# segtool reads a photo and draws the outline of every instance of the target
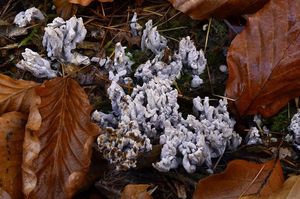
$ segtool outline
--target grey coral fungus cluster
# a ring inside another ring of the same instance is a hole
[[[300,112],[299,112],[295,114],[292,118],[289,128],[293,133],[294,135],[294,144],[299,150],[300,148]]]
[[[153,138],[159,135],[164,129],[164,121],[178,122],[179,117],[177,99],[177,91],[172,89],[169,80],[163,80],[156,78],[151,81],[135,88],[130,96],[125,94],[122,88],[117,83],[113,81],[111,85],[108,89],[108,93],[112,103],[113,112],[110,116],[115,115],[117,120],[119,123],[115,128],[111,127],[107,127],[108,131],[100,136],[98,140],[98,144],[101,151],[103,152],[104,156],[112,162],[118,162],[118,168],[126,168],[135,166],[138,152],[151,150],[152,146],[150,143],[150,138]],[[114,144],[112,147],[111,143],[119,143],[124,139],[124,135],[127,133],[126,129],[129,123],[134,127],[135,136],[134,140],[138,140],[142,142],[135,145],[137,148],[134,147],[118,148],[121,153],[114,153],[113,155],[107,151],[116,151]],[[95,111],[93,118],[101,121],[102,125],[109,124],[113,125],[115,122],[106,120],[112,120],[112,117],[100,118],[105,115]],[[122,153],[129,153],[134,157],[128,162],[127,158]],[[117,132],[118,136],[113,137],[113,142],[111,139],[111,132]]]
[[[89,58],[80,54],[76,52],[71,52],[76,48],[76,44],[77,44],[83,41],[86,35],[87,31],[84,26],[82,18],[77,18],[74,16],[66,21],[59,17],[55,18],[52,23],[47,24],[47,27],[45,27],[45,33],[43,37],[43,45],[46,49],[48,53],[46,54],[52,59],[56,59],[60,61],[65,62],[72,63],[77,65],[82,64],[86,65],[90,64]]]
[[[206,61],[203,51],[197,51],[194,44],[188,36],[180,41],[178,51],[172,56],[167,57],[167,63],[162,61],[167,47],[167,40],[161,36],[150,20],[146,23],[146,27],[143,31],[141,46],[142,50],[148,49],[155,54],[155,58],[141,65],[136,69],[134,77],[143,81],[142,85],[136,85],[130,95],[126,93],[118,83],[126,83],[134,81],[130,78],[133,63],[130,58],[130,54],[125,52],[125,48],[118,42],[115,47],[114,59],[93,57],[91,61],[96,62],[108,72],[111,84],[107,91],[112,107],[112,112],[107,114],[98,111],[94,112],[92,118],[98,122],[104,129],[104,133],[97,138],[98,147],[104,157],[122,171],[136,166],[138,155],[152,150],[152,144],[158,144],[162,145],[160,160],[152,165],[157,169],[164,172],[182,165],[187,172],[191,173],[204,163],[211,169],[211,159],[221,156],[226,149],[234,149],[240,144],[241,139],[233,130],[235,121],[229,117],[226,100],[220,100],[217,107],[211,106],[207,97],[203,99],[198,97],[193,100],[194,110],[194,115],[188,115],[185,119],[179,111],[179,105],[177,101],[178,91],[172,87],[172,83],[184,72],[189,71],[193,77],[191,87],[199,87],[203,81],[200,77],[206,66]],[[46,48],[48,57],[61,62],[72,63],[77,65],[82,64],[87,65],[91,62],[89,58],[74,51],[78,43],[83,41],[87,32],[81,18],[73,17],[65,22],[62,18],[56,17],[45,29],[42,45]],[[31,50],[27,49],[22,55],[24,59],[17,66],[31,72],[38,77],[46,77],[50,78],[56,76],[56,72],[50,68],[50,62]],[[135,14],[130,24],[133,36],[140,34],[141,28],[137,22],[137,17]]]
[[[30,49],[26,48],[25,50],[26,51],[22,53],[23,60],[22,60],[18,63],[15,65],[19,68],[30,72],[35,76],[41,78],[52,78],[57,76],[57,72],[51,69],[50,64],[51,63],[47,60],[42,58],[39,54],[35,52]]]
[[[263,143],[261,138],[260,135],[259,131],[257,127],[251,127],[245,139],[248,146],[249,145],[261,144]]]
[[[158,77],[162,79],[168,79],[172,81],[180,77],[182,68],[182,64],[180,60],[177,60],[173,61],[169,64],[167,64],[161,61],[158,61],[155,59],[151,61],[149,60],[145,63],[140,65],[136,70],[134,76],[138,79],[140,79],[144,81],[142,82],[147,82],[154,78],[154,77]]]
[[[126,47],[123,47],[119,41],[115,46],[114,58],[112,61],[109,57],[105,58],[102,58],[94,57],[90,60],[97,63],[101,66],[99,67],[103,67],[108,71],[109,75],[109,79],[116,82],[127,83],[127,81],[132,81],[131,78],[127,77],[131,72],[131,67],[133,63],[130,59],[130,53],[126,53],[125,51]]]
[[[179,105],[177,101],[178,91],[172,87],[172,83],[185,71],[191,72],[193,76],[192,87],[197,87],[203,82],[199,75],[205,70],[206,62],[203,51],[197,51],[195,46],[188,36],[180,41],[178,52],[169,58],[168,64],[162,61],[167,43],[166,39],[159,34],[156,27],[152,28],[152,21],[148,21],[143,32],[141,45],[142,50],[149,49],[155,54],[155,58],[139,66],[136,70],[134,76],[143,82],[143,86],[135,85],[131,95],[127,95],[118,83],[124,82],[130,73],[132,63],[119,42],[116,46],[114,60],[95,58],[91,60],[97,62],[109,72],[111,84],[107,91],[112,105],[112,113],[107,114],[95,111],[92,118],[100,123],[107,130],[98,139],[99,149],[108,160],[116,165],[117,169],[127,169],[135,166],[139,153],[150,151],[153,144],[162,144],[161,160],[153,164],[154,168],[164,172],[182,165],[188,173],[193,173],[196,168],[204,163],[210,168],[212,166],[211,159],[221,156],[226,148],[235,149],[241,142],[241,138],[233,131],[235,121],[229,117],[226,100],[220,100],[218,107],[209,106],[209,98],[202,99],[198,97],[193,100],[195,115],[188,115],[186,120],[179,111]],[[132,22],[136,23],[138,17],[134,16]],[[132,27],[133,33],[137,33],[136,28]]]
[[[132,37],[133,35],[134,37],[140,35],[141,31],[143,28],[138,22],[137,24],[137,13],[135,12],[131,20],[130,25]]]
[[[144,28],[143,33],[141,41],[141,49],[143,50],[148,49],[152,51],[154,53],[158,55],[159,54],[163,51],[163,49],[167,47],[167,42],[166,38],[165,38],[158,33],[157,28],[158,27],[153,27],[152,22],[152,20],[149,20],[145,25],[145,30]]]
[[[189,36],[187,37],[182,39],[179,44],[179,50],[178,55],[182,61],[183,65],[186,66],[187,70],[189,70],[192,72],[193,78],[191,83],[191,87],[195,88],[200,86],[203,82],[203,80],[198,76],[200,75],[204,72],[207,62],[205,58],[203,50],[197,51],[193,41],[191,40]]]
[[[87,31],[84,26],[82,18],[76,18],[75,16],[70,19],[66,21],[59,17],[56,18],[50,23],[45,28],[45,33],[43,37],[43,45],[47,51],[47,56],[52,60],[57,60],[62,62],[75,64],[78,65],[82,64],[86,65],[90,64],[89,58],[76,52],[72,52],[75,50],[77,44],[83,41],[85,37]],[[29,49],[25,49],[25,53],[22,53],[23,59],[16,65],[17,67],[30,72],[35,76],[39,78],[52,78],[57,76],[57,72],[51,69],[50,65],[50,61],[41,57],[39,54]],[[27,10],[18,14],[15,18],[15,23],[22,27],[27,25],[32,19],[44,19],[43,15],[37,8],[31,8]]]
[[[97,140],[100,151],[103,153],[104,157],[108,159],[112,163],[116,165],[117,169],[127,169],[136,166],[136,160],[140,152],[145,152],[151,150],[152,146],[150,140],[147,136],[142,134],[139,128],[139,124],[137,120],[131,119],[137,115],[134,111],[134,103],[131,97],[125,94],[123,90],[114,80],[108,90],[109,96],[112,101],[112,107],[115,115],[117,115],[116,118],[119,122],[117,126],[113,127],[116,122],[113,121],[114,119],[113,115],[107,115],[100,112],[94,112],[93,117],[94,119],[99,121],[103,118],[102,123],[103,126],[107,126],[112,123],[112,127],[107,127],[105,133],[99,136]],[[105,118],[100,116],[106,116]]]
[[[241,142],[240,136],[233,131],[235,121],[229,117],[226,100],[220,100],[218,107],[209,106],[209,99],[207,96],[202,103],[202,99],[198,97],[193,100],[195,115],[188,115],[187,119],[181,118],[180,122],[176,125],[172,125],[167,121],[165,131],[160,137],[160,142],[163,146],[161,154],[161,160],[153,165],[156,168],[161,171],[169,171],[170,169],[177,168],[181,163],[187,172],[192,173],[196,170],[197,166],[201,165],[205,162],[208,167],[211,167],[211,158],[215,158],[221,156],[224,152],[226,148],[235,149]]]
[[[202,50],[197,51],[193,41],[192,42],[189,36],[182,39],[179,44],[179,48],[178,52],[170,59],[170,63],[168,64],[160,60],[164,53],[161,49],[161,47],[157,47],[155,51],[157,55],[152,61],[148,60],[145,64],[141,64],[137,69],[135,73],[135,78],[144,80],[142,82],[146,82],[155,77],[159,77],[163,79],[169,79],[173,81],[178,78],[180,78],[182,71],[187,71],[191,73],[193,78],[191,82],[191,87],[196,88],[200,86],[204,81],[199,76],[204,72],[207,62],[207,61]],[[144,35],[148,32],[144,29]],[[155,37],[160,38],[159,35]],[[146,38],[150,37],[150,35],[147,36]],[[154,49],[154,46],[150,47]]]
[[[28,25],[29,23],[35,19],[40,20],[44,20],[45,18],[41,11],[38,9],[34,7],[31,8],[26,10],[19,13],[15,16],[14,23],[20,27],[24,27]]]
[[[125,94],[121,87],[114,81],[107,91],[112,102],[113,113],[109,115],[97,112],[95,112],[93,118],[106,125],[108,130],[98,138],[98,145],[100,150],[109,161],[116,164],[118,169],[123,168],[135,167],[138,153],[151,150],[151,142],[158,138],[162,147],[161,160],[152,166],[161,171],[168,171],[182,165],[186,171],[191,173],[195,171],[197,167],[201,165],[205,162],[209,168],[211,165],[211,158],[218,157],[223,154],[226,148],[233,149],[240,145],[241,139],[233,130],[235,122],[230,118],[227,110],[226,101],[220,99],[219,106],[215,107],[209,105],[209,99],[205,97],[204,101],[199,98],[194,99],[194,106],[195,116],[189,115],[185,120],[178,110],[179,108],[177,101],[178,92],[171,87],[171,81],[156,77],[140,86],[136,86],[130,96]],[[126,147],[117,147],[116,143],[123,143],[125,139],[131,139],[127,143]],[[130,138],[126,135],[134,130],[134,138]],[[118,125],[112,119],[114,115]],[[127,127],[129,123],[132,127]]]

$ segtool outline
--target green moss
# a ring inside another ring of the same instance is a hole
[[[132,67],[132,70],[135,71],[137,67],[141,64],[143,64],[148,60],[149,60],[154,57],[150,57],[153,56],[152,53],[151,53],[147,51],[138,50],[134,50],[131,54],[132,54],[131,59],[134,63]]]
[[[207,62],[209,66],[213,66],[213,70],[214,68],[218,70],[219,70],[218,67],[222,64],[226,63],[225,57],[220,49],[214,49],[216,50],[211,50],[206,53],[206,56]]]
[[[267,119],[265,123],[269,126],[270,126],[270,130],[273,132],[279,132],[286,131],[287,128],[290,122],[289,118],[288,117],[288,108],[285,108],[275,116],[272,117]]]
[[[216,20],[212,20],[211,28],[209,38],[209,46],[218,46],[223,47],[228,40],[228,29],[226,25],[223,21]]]
[[[109,99],[105,97],[95,97],[92,99],[89,100],[93,103],[92,104],[94,109],[99,110],[100,110],[105,113],[108,113],[112,111],[111,108],[111,103]]]
[[[189,73],[182,73],[181,77],[179,78],[181,79],[176,80],[177,85],[179,89],[180,94],[184,95],[188,95],[188,94],[190,87],[190,83],[192,79],[192,75]]]

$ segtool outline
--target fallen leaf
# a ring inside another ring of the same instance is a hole
[[[67,0],[71,3],[76,4],[80,4],[82,6],[86,6],[88,5],[93,1],[95,0]],[[113,0],[97,0],[100,2],[113,2]]]
[[[14,199],[23,198],[22,189],[22,172],[21,168],[22,160],[22,155],[23,143],[25,127],[27,120],[27,116],[19,112],[9,112],[4,114],[0,118],[0,174],[0,190],[2,190],[0,194],[0,198],[7,198],[7,194]]]
[[[250,17],[248,22],[245,28],[233,41],[228,52],[227,61],[229,68],[229,77],[226,88],[226,96],[235,100],[231,105],[232,110],[242,116],[247,115],[260,114],[266,117],[274,115],[292,99],[296,97],[300,96],[300,80],[299,82],[300,73],[300,1],[288,0],[272,0],[254,15]]]
[[[147,189],[151,186],[147,184],[128,184],[130,185],[126,185],[121,195],[121,199],[152,199],[152,197],[147,191]]]
[[[210,17],[223,18],[234,15],[246,14],[253,13],[260,9],[268,0],[169,0],[177,10],[187,14],[194,19],[200,20],[210,18]]]
[[[229,163],[226,169],[223,173],[213,175],[199,181],[196,189],[193,196],[194,199],[218,199],[222,198],[231,199],[236,199],[242,196],[248,196],[252,197],[255,196],[259,199],[261,199],[269,196],[272,192],[276,191],[280,188],[284,181],[282,169],[279,161],[276,162],[273,160],[262,164],[258,164],[243,160],[236,160],[229,162]]]
[[[272,194],[268,199],[294,199],[299,198],[300,194],[300,177],[299,175],[297,176],[292,176],[287,179],[284,183],[282,188],[278,191]]]
[[[55,6],[57,14],[61,17],[66,20],[70,18],[76,14],[77,12],[77,5],[71,3],[67,0],[54,0],[53,2]]]
[[[90,122],[90,116],[91,108],[87,96],[81,87],[73,80],[69,78],[55,78],[55,79],[47,81],[41,86],[35,89],[37,93],[41,98],[41,103],[38,109],[42,118],[40,130],[29,133],[26,130],[24,142],[23,179],[24,193],[27,198],[54,198],[58,199],[65,198],[71,198],[77,190],[81,187],[89,168],[90,160],[94,138],[99,132],[99,128],[94,124]]]
[[[7,112],[16,111],[21,112],[27,114],[30,112],[30,108],[34,106],[39,103],[39,97],[35,94],[35,90],[34,90],[39,84],[36,83],[31,81],[19,80],[15,80],[5,75],[0,74],[0,115]]]

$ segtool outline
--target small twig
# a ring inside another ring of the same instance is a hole
[[[109,19],[105,16],[104,16],[101,14],[92,9],[90,9],[91,13],[92,11],[93,13],[94,14],[102,19],[108,20],[106,19]]]
[[[297,112],[300,112],[299,103],[299,97],[297,97],[296,99],[295,97],[295,102],[297,110]]]
[[[102,13],[103,16],[106,17],[105,11],[103,5],[103,4],[104,3],[100,2]]]
[[[170,18],[163,22],[157,25],[157,27],[162,25],[168,22],[180,14],[182,13],[180,12],[177,13]]]
[[[147,9],[143,9],[143,11],[156,15],[160,16],[161,18],[163,15],[154,11],[149,10]]]
[[[14,44],[9,44],[5,46],[1,47],[0,46],[0,50],[4,50],[5,48],[5,50],[18,48],[18,43],[12,43]]]
[[[78,73],[83,70],[87,68],[87,67],[91,65],[86,65],[73,72],[67,75],[66,77],[69,77],[73,75],[74,74]]]
[[[165,13],[154,25],[155,26],[161,22],[167,15],[169,12],[171,8],[172,7],[168,7],[168,9]]]
[[[214,173],[216,169],[216,168],[219,164],[219,163],[223,156],[225,151],[225,148],[222,154],[218,159],[213,168]]]
[[[105,33],[100,45],[100,49],[102,49],[104,45],[105,40],[107,35],[107,31],[105,31]],[[110,19],[108,26],[110,26],[112,22],[112,19]]]
[[[179,43],[179,40],[175,39],[175,38],[164,35],[162,35],[166,38],[172,40]]]
[[[175,87],[176,87],[177,90],[179,95],[182,95],[182,93],[176,81],[173,82]]]
[[[9,8],[11,9],[13,9],[11,8],[15,6],[11,6],[9,5],[15,0],[9,0],[4,8],[4,9],[1,13],[0,19],[1,18],[2,18],[6,12],[7,12]]]
[[[214,96],[221,98],[226,99],[230,101],[236,101],[236,100],[228,97],[215,94],[211,94]]]
[[[209,20],[209,22],[207,32],[205,41],[204,54],[206,54],[206,51],[208,43],[209,35],[211,27],[212,19],[211,17]],[[214,94],[214,92],[211,79],[210,70],[208,63],[207,65],[207,71],[210,84],[210,86],[212,94]]]
[[[183,27],[168,28],[170,29],[157,30],[160,32],[166,32],[176,30],[189,28],[186,26],[182,26]]]
[[[110,30],[114,30],[124,32],[130,32],[130,31],[118,28],[115,28],[111,26],[104,26],[98,25],[99,27]]]
[[[88,19],[85,23],[84,21],[84,25],[86,25],[95,20],[94,18],[92,18]]]
[[[204,53],[206,53],[207,46],[208,44],[208,40],[211,27],[212,17],[211,19],[210,17],[208,26],[207,30],[205,42]]]
[[[155,186],[154,188],[146,192],[148,192],[151,196],[153,194],[158,187],[159,186]]]

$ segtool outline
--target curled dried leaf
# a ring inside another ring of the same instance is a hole
[[[30,133],[26,131],[24,143],[24,158],[23,165],[24,193],[26,197],[31,198],[58,198],[71,198],[84,182],[85,176],[88,171],[94,138],[99,132],[98,127],[90,122],[90,114],[91,108],[87,96],[81,87],[73,80],[69,78],[57,78],[46,82],[40,87],[36,88],[36,92],[41,98],[41,103],[38,109],[42,117],[42,121],[40,129]]]
[[[245,115],[260,114],[266,117],[274,115],[292,99],[296,97],[300,96],[300,80],[299,82],[300,73],[300,1],[288,0],[272,0],[254,15],[250,17],[245,29],[234,39],[230,47],[227,58],[229,69],[229,77],[226,88],[226,93],[228,97],[236,100],[231,105],[232,110],[241,115]]]
[[[184,13],[188,14],[190,16],[194,19],[200,19],[198,20],[206,19],[212,17],[223,18],[234,15],[246,14],[253,13],[261,8],[268,0],[169,0],[173,5],[177,9]]]
[[[194,199],[217,199],[222,198],[235,199],[244,196],[249,197],[247,196],[258,198],[262,197],[266,198],[272,193],[280,189],[284,181],[283,172],[279,161],[275,161],[273,160],[262,164],[258,164],[250,162],[243,160],[235,160],[230,162],[227,166],[226,170],[222,173],[213,175],[199,181],[196,189],[193,196]]]

